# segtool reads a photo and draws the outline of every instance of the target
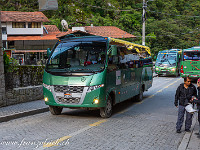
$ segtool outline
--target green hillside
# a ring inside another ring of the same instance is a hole
[[[152,52],[157,53],[159,50],[175,48],[179,48],[181,49],[199,45],[199,40],[200,36],[199,32],[200,28],[200,0],[186,0],[152,0],[154,1],[149,1],[146,10],[146,45],[151,48]],[[88,25],[92,24],[95,26],[116,26],[123,30],[136,36],[135,43],[141,44],[142,26],[142,0],[93,0],[58,0],[59,7],[57,11],[44,11],[43,13],[48,17],[51,22],[48,24],[55,24],[61,29],[60,20],[65,19],[68,23],[70,28],[73,26],[83,26],[79,23],[76,23],[77,21],[87,23],[83,25]],[[37,0],[1,0],[0,3],[1,10],[28,11],[38,11],[39,6],[38,5]]]

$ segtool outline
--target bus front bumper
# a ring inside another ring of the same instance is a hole
[[[167,71],[155,71],[156,74],[163,75],[176,75],[176,72],[175,71],[171,71],[165,70]]]
[[[198,74],[185,74],[181,73],[180,76],[183,77],[188,77],[188,76],[192,78],[200,78],[200,75]]]
[[[104,88],[100,88],[85,94],[85,96],[83,93],[80,102],[74,102],[77,101],[73,99],[71,100],[66,102],[65,99],[61,99],[64,101],[59,101],[57,97],[55,92],[50,91],[47,89],[43,87],[44,98],[45,102],[46,105],[57,106],[69,108],[96,108],[105,107],[106,103],[106,98],[104,90]],[[99,103],[95,103],[96,100]]]

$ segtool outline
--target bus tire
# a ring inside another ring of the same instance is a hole
[[[63,107],[53,106],[49,106],[49,109],[52,115],[60,115],[63,109]]]
[[[113,106],[112,103],[112,99],[109,95],[106,103],[106,106],[101,108],[100,109],[100,116],[103,118],[109,118],[112,114],[112,110]]]
[[[136,101],[141,102],[143,99],[143,87],[141,85],[140,92],[136,97]]]

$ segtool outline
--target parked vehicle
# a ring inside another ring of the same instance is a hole
[[[71,37],[60,40],[52,50],[44,72],[43,81],[44,100],[53,115],[61,114],[63,107],[72,108],[99,109],[101,117],[106,118],[111,116],[113,107],[116,104],[126,100],[135,96],[138,101],[143,100],[143,92],[152,86],[153,74],[151,55],[149,47],[144,46],[125,41],[106,37],[88,36],[86,37]]]
[[[185,77],[188,76],[195,79],[200,77],[200,46],[195,46],[197,47],[187,48],[189,49],[184,49],[182,52],[181,65],[180,72],[181,77]]]
[[[179,74],[180,66],[180,62],[181,50],[179,49],[171,49],[169,50],[165,50],[161,51],[158,53],[155,65],[155,73],[159,75],[159,76],[162,75],[171,75],[178,76]]]

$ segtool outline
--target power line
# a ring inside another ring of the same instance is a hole
[[[152,13],[162,14],[174,16],[182,16],[187,17],[200,18],[200,16],[193,16],[183,15],[179,15],[171,14],[167,13],[159,12],[148,10],[148,12],[154,12]]]
[[[116,10],[116,8],[110,9],[112,8],[107,9],[109,8],[103,8],[99,6],[94,5],[86,4],[82,2],[75,0],[77,2],[81,4],[82,5],[83,5],[96,8],[103,9],[109,11],[116,11],[120,12],[124,11],[128,11],[141,10],[141,8],[135,9],[121,10]]]
[[[160,35],[150,36],[144,36],[147,37],[151,37],[149,38],[153,37],[151,38],[156,37],[163,36],[167,36],[180,35],[178,36],[188,34],[194,34],[194,31],[192,31],[184,33],[176,34],[171,33],[171,35],[162,35],[158,34]],[[138,37],[143,37],[141,36],[135,36]]]

